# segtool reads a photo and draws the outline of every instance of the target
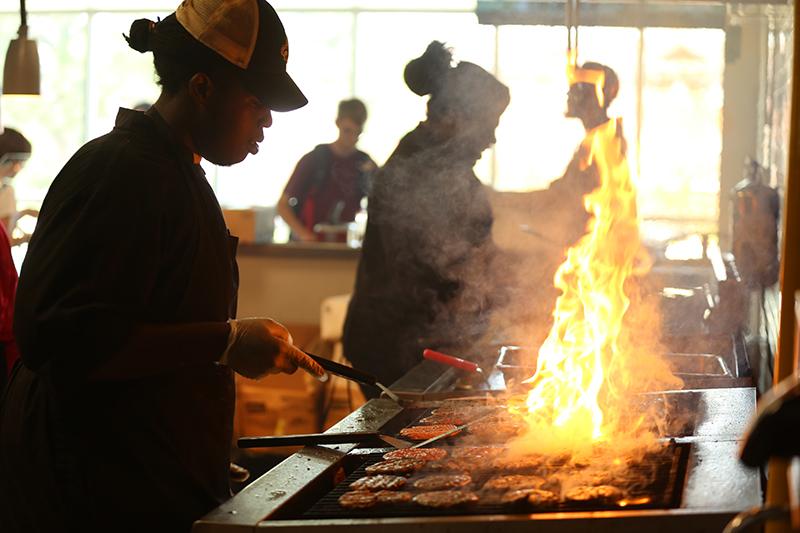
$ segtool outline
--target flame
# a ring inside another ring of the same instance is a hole
[[[616,504],[620,507],[626,507],[629,505],[643,505],[651,502],[651,497],[642,497],[631,499],[625,499],[617,501]]]
[[[647,260],[640,241],[635,189],[629,172],[619,120],[609,120],[588,132],[583,143],[587,158],[581,166],[585,169],[594,164],[600,179],[599,187],[584,197],[584,206],[591,217],[586,234],[566,253],[566,258],[557,271],[554,282],[561,293],[555,304],[553,325],[539,352],[534,376],[525,382],[531,386],[523,405],[510,406],[511,411],[524,415],[530,429],[520,442],[510,444],[512,450],[554,453],[570,449],[573,453],[613,442],[618,454],[623,441],[632,439],[632,445],[640,444],[640,429],[646,424],[644,415],[631,409],[631,394],[657,382],[674,386],[679,383],[656,354],[639,347],[633,350],[623,321],[631,303],[626,290],[630,278]]]

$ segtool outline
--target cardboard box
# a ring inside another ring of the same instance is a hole
[[[250,436],[281,435],[318,432],[319,428],[317,401],[315,394],[304,390],[275,389],[271,390],[241,382],[237,388],[237,408],[238,436]]]
[[[223,209],[223,214],[226,224],[232,235],[237,236],[241,243],[271,243],[274,230],[275,207],[254,207],[247,209]]]

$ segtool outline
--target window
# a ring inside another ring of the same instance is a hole
[[[500,28],[498,43],[499,78],[510,86],[512,99],[498,129],[496,187],[505,190],[524,190],[546,188],[550,182],[561,176],[584,134],[582,126],[578,120],[565,118],[567,87],[566,74],[566,32],[564,28],[536,26],[507,26]],[[630,144],[635,148],[637,59],[638,31],[624,28],[581,28],[579,62],[592,61],[608,65],[617,72],[621,85],[620,92],[609,113],[624,117],[624,128]],[[629,155],[629,161],[635,162],[636,153],[634,148]]]
[[[62,165],[83,142],[86,137],[86,104],[84,88],[87,65],[87,34],[88,16],[84,14],[30,14],[28,21],[32,38],[37,39],[42,75],[42,93],[41,97],[15,96],[4,96],[2,100],[2,121],[4,125],[20,130],[33,144],[33,155],[15,181],[16,193],[20,204],[36,204],[40,203],[50,183]],[[19,24],[19,14],[13,16],[3,15],[0,19],[0,34],[4,43],[16,37]]]
[[[271,205],[276,202],[298,159],[318,144],[334,140],[337,101],[354,96],[366,101],[370,114],[360,146],[382,164],[402,137],[424,118],[426,99],[414,95],[403,83],[404,64],[421,54],[431,40],[441,40],[454,47],[455,57],[482,65],[510,87],[512,100],[498,127],[496,147],[484,154],[475,171],[481,179],[504,191],[542,188],[561,175],[584,133],[579,122],[563,118],[566,97],[565,62],[566,33],[564,27],[479,25],[471,0],[275,0],[290,38],[289,71],[310,99],[309,106],[292,113],[276,115],[259,154],[234,167],[219,168],[206,164],[207,173],[223,206]],[[633,28],[580,28],[580,61],[602,61],[617,71],[622,87],[611,112],[623,117],[631,167],[639,187],[643,217],[675,223],[678,218],[714,228],[718,214],[724,31]],[[55,0],[28,0],[30,33],[39,41],[43,94],[40,98],[3,97],[2,123],[22,130],[34,143],[34,156],[16,181],[20,204],[38,204],[60,168],[83,142],[111,130],[118,107],[154,101],[159,93],[150,55],[130,51],[121,35],[135,18],[163,16],[173,10],[177,0],[85,0],[66,4]],[[19,19],[14,6],[0,8],[0,40],[7,42],[16,35]]]
[[[687,231],[715,231],[719,205],[722,106],[723,102],[722,79],[724,64],[724,32],[718,30],[646,29],[644,36],[644,84],[642,96],[641,175],[638,183],[641,211],[646,218],[672,220],[681,219]]]

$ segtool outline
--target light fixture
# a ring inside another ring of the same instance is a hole
[[[36,41],[28,38],[27,15],[25,5],[25,0],[20,0],[20,6],[21,24],[18,31],[18,38],[11,41],[6,54],[3,77],[3,94],[17,94],[40,95],[40,72],[39,59]]]

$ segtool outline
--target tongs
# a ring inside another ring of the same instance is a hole
[[[345,365],[340,364],[324,357],[306,352],[307,355],[313,359],[328,372],[346,379],[378,388],[391,399],[399,404],[401,399],[387,387],[378,381],[376,377],[372,375]]]

